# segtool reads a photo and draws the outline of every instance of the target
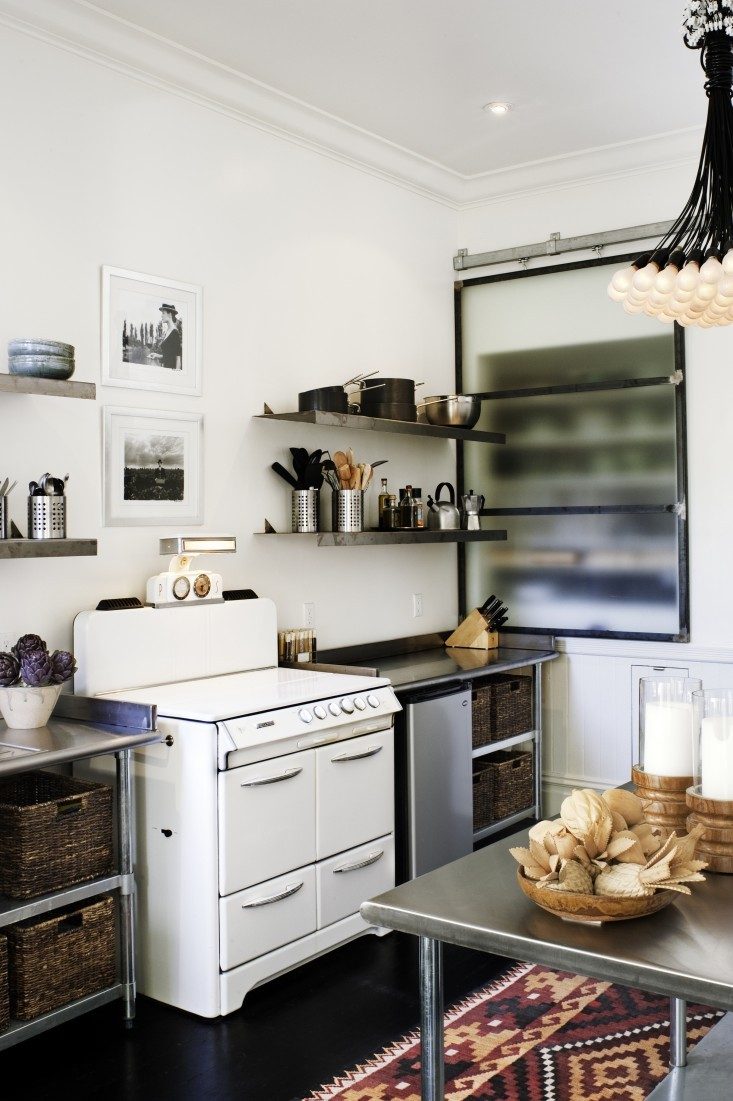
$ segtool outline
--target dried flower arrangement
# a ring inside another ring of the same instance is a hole
[[[703,829],[696,826],[687,836],[667,835],[663,828],[644,821],[642,801],[634,793],[614,787],[600,794],[592,789],[576,790],[562,802],[559,819],[537,823],[529,830],[529,848],[516,847],[509,850],[521,867],[526,878],[554,891],[619,898],[644,898],[662,889],[690,895],[688,883],[705,881],[701,872],[708,864],[693,857]]]

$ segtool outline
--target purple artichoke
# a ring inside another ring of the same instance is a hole
[[[53,670],[50,656],[47,650],[33,650],[23,655],[20,662],[20,668],[21,678],[24,684],[31,687],[42,687],[52,683]]]
[[[60,684],[70,679],[76,671],[77,665],[72,652],[55,650],[51,656],[52,677],[51,680],[53,684]]]
[[[46,651],[47,647],[45,641],[40,638],[37,634],[25,634],[19,638],[12,650],[13,654],[20,662],[26,654],[35,651]]]
[[[12,653],[6,652],[0,653],[0,687],[9,687],[18,683],[20,676],[20,666],[18,660]]]

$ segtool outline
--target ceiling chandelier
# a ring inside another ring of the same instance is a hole
[[[695,182],[684,209],[654,251],[640,255],[631,265],[613,274],[607,294],[630,314],[645,313],[664,321],[706,328],[733,323],[733,62],[733,0],[693,0],[685,8],[683,41],[688,48],[700,50],[700,62],[706,75],[705,90],[708,97],[707,119]]]

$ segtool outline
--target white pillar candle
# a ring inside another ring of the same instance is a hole
[[[692,704],[684,701],[670,701],[662,703],[652,702],[646,704],[644,714],[643,769],[649,774],[663,776],[693,776],[693,713]]]
[[[701,794],[703,798],[729,801],[733,800],[733,717],[713,716],[701,719],[701,742],[700,746],[701,766]]]

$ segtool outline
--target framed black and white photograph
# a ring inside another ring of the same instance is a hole
[[[201,395],[202,389],[202,287],[108,266],[102,267],[102,384],[194,395]]]
[[[203,418],[200,414],[178,413],[107,407],[104,411],[104,521],[107,526],[115,526],[199,524],[203,522],[202,490],[202,442]]]

